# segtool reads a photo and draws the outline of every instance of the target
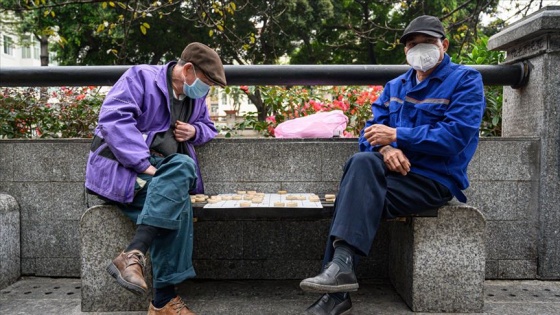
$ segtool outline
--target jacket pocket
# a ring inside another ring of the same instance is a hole
[[[444,116],[447,109],[447,105],[443,104],[422,103],[420,104],[416,104],[415,107],[417,111],[417,115],[416,120],[417,125],[428,124],[433,125],[438,122],[441,121]]]
[[[107,144],[103,144],[94,152],[90,153],[86,170],[86,186],[91,190],[102,196],[111,200],[123,203],[132,201],[134,193],[134,186],[136,177],[136,173],[124,167],[117,161],[97,154],[102,151]]]

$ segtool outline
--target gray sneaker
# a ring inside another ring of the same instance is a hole
[[[347,315],[351,313],[352,308],[352,304],[349,294],[347,299],[337,303],[335,299],[328,294],[324,294],[324,295],[309,307],[303,314],[310,315]]]
[[[301,289],[308,292],[325,293],[347,292],[356,291],[359,287],[355,274],[352,270],[345,272],[341,271],[339,266],[335,263],[330,262],[320,274],[312,278],[303,279],[300,284]]]

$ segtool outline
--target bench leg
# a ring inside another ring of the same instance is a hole
[[[390,261],[390,279],[395,288],[410,308],[416,312],[481,312],[484,305],[483,291],[485,276],[485,220],[482,214],[475,208],[464,205],[448,205],[439,209],[438,217],[421,217],[411,218],[407,223],[397,222],[391,222]]]
[[[146,278],[149,288],[148,294],[141,296],[136,296],[118,285],[114,279],[106,271],[107,266],[129,243],[135,232],[135,225],[115,206],[100,205],[89,208],[83,215],[80,222],[81,246],[81,278],[82,282],[81,291],[81,311],[86,312],[111,312],[134,311],[147,311],[152,295],[151,282],[151,265],[148,257],[146,265]]]

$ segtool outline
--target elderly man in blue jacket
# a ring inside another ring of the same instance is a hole
[[[462,191],[468,187],[467,167],[477,147],[479,129],[485,106],[483,85],[480,74],[473,69],[452,63],[446,53],[449,43],[442,24],[435,16],[420,16],[409,23],[401,38],[408,63],[412,68],[402,75],[388,82],[379,98],[372,105],[373,118],[367,122],[359,140],[360,151],[348,160],[340,184],[326,250],[322,272],[317,276],[303,280],[300,284],[302,290],[324,294],[306,310],[306,314],[347,314],[351,311],[352,305],[348,292],[357,290],[359,286],[355,274],[356,256],[366,256],[369,252],[380,223],[383,219],[417,213],[442,206],[454,197],[463,202],[467,201]]]
[[[191,43],[184,49],[179,60],[162,66],[146,65],[135,66],[126,71],[107,94],[100,111],[99,118],[86,168],[86,187],[88,191],[116,203],[124,213],[138,225],[135,236],[127,247],[108,265],[107,270],[121,286],[137,294],[146,294],[147,286],[144,275],[145,255],[149,249],[152,265],[154,297],[148,311],[149,315],[178,314],[182,315],[193,314],[175,291],[175,285],[196,275],[192,265],[193,235],[192,210],[189,193],[202,193],[204,189],[194,148],[211,140],[217,135],[216,129],[209,117],[205,100],[211,85],[226,86],[226,80],[223,65],[217,53],[206,45],[199,43]]]

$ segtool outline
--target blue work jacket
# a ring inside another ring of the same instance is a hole
[[[479,130],[485,107],[483,84],[480,73],[472,68],[452,63],[446,53],[444,58],[431,75],[416,85],[416,71],[411,69],[404,74],[388,82],[379,98],[372,105],[373,118],[367,121],[365,127],[375,124],[383,124],[396,129],[397,141],[390,145],[401,150],[411,163],[411,172],[428,177],[446,186],[459,201],[466,202],[466,198],[462,191],[468,187],[467,167],[475,152],[479,141]],[[380,146],[371,146],[363,136],[363,129],[359,141],[360,151],[376,151]]]

